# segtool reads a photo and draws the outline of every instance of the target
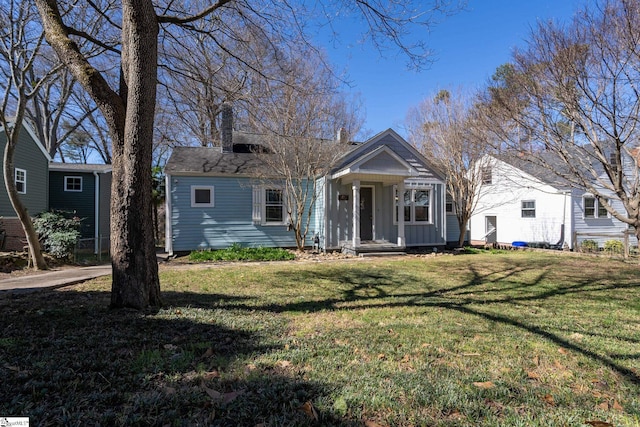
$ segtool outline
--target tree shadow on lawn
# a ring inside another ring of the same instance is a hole
[[[302,425],[313,424],[313,418],[300,409],[305,402],[314,402],[331,394],[329,385],[306,380],[303,374],[286,365],[252,367],[256,355],[278,351],[280,344],[269,337],[283,325],[277,322],[263,326],[270,332],[258,333],[248,325],[227,327],[213,319],[201,319],[187,307],[146,314],[130,310],[109,310],[109,292],[80,292],[67,289],[63,291],[49,290],[34,294],[0,298],[0,415],[29,416],[33,425],[189,425]],[[238,298],[195,294],[182,296],[182,302],[204,301],[209,304],[221,300],[230,303]],[[323,425],[359,425],[355,421],[335,418],[331,413],[318,414]],[[239,375],[237,367],[244,365],[252,366]]]
[[[528,324],[516,318],[481,309],[496,304],[520,305],[524,303],[547,300],[555,297],[575,294],[586,300],[600,301],[604,297],[598,294],[602,292],[621,291],[640,287],[637,281],[610,283],[607,277],[594,273],[587,279],[568,284],[545,284],[549,271],[529,267],[525,264],[515,263],[508,268],[481,274],[472,264],[467,267],[471,277],[463,283],[449,287],[442,287],[435,283],[421,283],[425,290],[404,292],[403,288],[415,289],[415,285],[424,279],[411,273],[399,273],[396,269],[386,268],[355,270],[328,269],[324,270],[279,271],[277,275],[291,282],[318,283],[335,282],[339,293],[335,297],[316,300],[275,303],[258,306],[232,302],[227,307],[236,309],[257,310],[276,313],[289,312],[315,312],[327,310],[353,310],[377,308],[427,307],[452,310],[521,329],[560,346],[575,351],[612,369],[636,386],[640,386],[640,372],[616,363],[615,359],[636,359],[636,355],[609,356],[597,353],[580,344],[568,340],[557,334],[538,326]],[[638,342],[634,338],[611,334],[603,337]],[[526,273],[532,277],[524,283],[514,277]]]

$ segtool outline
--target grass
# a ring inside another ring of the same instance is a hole
[[[236,264],[209,268],[164,270],[160,273],[166,307],[155,313],[109,310],[109,280],[101,279],[54,291],[0,298],[1,327],[0,344],[0,415],[30,415],[33,425],[215,425],[272,426],[291,425],[400,426],[586,426],[595,421],[618,426],[640,425],[640,289],[637,265],[587,258],[518,252],[313,263]]]
[[[210,250],[194,251],[189,254],[189,260],[198,262],[209,261],[276,261],[291,260],[295,259],[295,255],[288,251],[280,248],[260,247],[243,247],[238,244],[234,244],[228,248],[217,250]]]

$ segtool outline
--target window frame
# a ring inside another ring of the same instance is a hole
[[[407,225],[433,225],[433,206],[434,190],[433,186],[427,185],[404,188],[403,204],[405,219],[404,223]],[[395,204],[394,209],[394,225],[398,223],[398,215],[400,204],[400,199],[397,186],[393,186],[393,191]],[[427,206],[428,218],[425,220],[416,220],[416,207],[420,207],[423,206]],[[423,205],[416,204],[416,192],[420,192],[424,191],[428,193],[427,204]],[[409,194],[409,199],[405,198],[407,193]]]
[[[536,200],[534,199],[529,199],[525,200],[521,200],[521,218],[528,219],[535,219],[536,217]],[[531,207],[527,207],[524,205],[529,203],[531,203],[534,205]],[[525,215],[525,213],[530,213],[531,212],[534,214],[530,215]]]
[[[14,168],[14,183],[17,193],[22,194],[27,194],[27,171],[24,169],[18,168]],[[17,175],[22,172],[23,178],[24,179],[19,180]],[[20,190],[18,184],[22,184],[22,190]]]
[[[281,226],[287,224],[287,213],[286,204],[285,191],[283,187],[275,186],[264,186],[261,190],[261,225],[266,226]],[[267,206],[275,207],[281,207],[282,216],[280,221],[276,221],[268,220],[267,215]],[[280,203],[268,203],[267,193],[271,191],[276,191],[280,192],[281,198]]]
[[[609,213],[604,206],[600,204],[599,200],[595,196],[589,195],[584,195],[583,198],[583,210],[582,208],[583,219],[587,220],[596,219],[606,219],[611,217]],[[588,208],[593,211],[593,215],[587,215],[587,200],[593,200],[593,206]]]
[[[491,185],[492,183],[492,167],[490,166],[482,166],[481,169],[481,183],[484,185]]]
[[[214,186],[208,185],[190,185],[191,205],[192,208],[198,208],[215,207],[215,191]],[[197,202],[196,197],[196,192],[200,190],[209,190],[209,202],[205,203],[201,203]]]
[[[82,192],[83,190],[83,177],[81,176],[74,175],[70,175],[68,176],[64,176],[64,191],[67,192]],[[74,189],[70,188],[68,184],[70,179],[79,179],[80,188],[78,189]]]

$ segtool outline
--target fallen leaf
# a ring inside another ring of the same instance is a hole
[[[209,371],[211,372],[206,372],[203,374],[203,378],[206,380],[210,380],[211,379],[220,377],[220,375],[218,371]]]
[[[386,358],[385,354],[381,353],[379,354],[378,354],[377,358],[380,360],[385,360]]]
[[[548,394],[544,396],[543,397],[542,399],[548,404],[552,406],[555,406],[555,401],[552,395]]]
[[[230,392],[224,394],[222,399],[224,404],[226,404],[236,399],[236,398],[244,393],[244,390],[240,390],[238,391]]]
[[[624,411],[624,409],[618,402],[614,400],[614,402],[612,408],[618,411]]]
[[[485,381],[487,382],[473,382],[473,385],[479,388],[484,389],[489,389],[495,387],[495,385],[494,383],[490,381]]]
[[[538,366],[539,366],[540,363],[539,356],[535,355],[537,356],[534,356],[533,360],[532,360],[535,365]]]
[[[554,362],[554,366],[559,370],[565,370],[565,368],[559,361],[555,360]]]
[[[364,423],[365,427],[383,427],[382,425],[374,421],[369,420],[365,420]]]
[[[162,347],[164,347],[164,349],[169,350],[174,350],[178,348],[178,347],[172,344],[166,344]]]
[[[4,367],[12,371],[19,372],[20,372],[20,368],[16,366],[6,365],[4,365]]]
[[[596,406],[597,409],[602,409],[600,410],[608,411],[610,407],[609,406],[608,402],[603,402],[597,405]]]
[[[559,349],[558,347],[558,352],[564,355],[567,355],[568,354],[568,350],[565,349],[561,347]]]
[[[291,366],[292,364],[290,361],[286,360],[281,360],[276,363],[276,365],[282,368],[287,368]]]
[[[538,380],[541,378],[539,374],[535,372],[527,372],[527,376],[529,379],[533,379]]]
[[[204,387],[204,391],[213,399],[220,399],[222,396],[223,395],[219,392],[213,389],[206,387]]]
[[[406,363],[410,362],[410,358],[411,359],[409,355],[407,353],[401,360],[402,363]]]
[[[201,357],[201,359],[209,358],[213,356],[214,355],[214,351],[213,348],[209,347],[206,351]]]
[[[590,421],[585,421],[585,424],[588,424],[594,427],[613,427],[613,424],[606,422],[594,420]]]
[[[481,354],[479,353],[462,353],[462,356],[470,357],[473,356],[481,356]]]
[[[311,402],[312,401],[307,401],[298,409],[300,410],[306,414],[311,418],[312,418],[316,421],[320,420],[319,419],[318,415],[316,410]]]

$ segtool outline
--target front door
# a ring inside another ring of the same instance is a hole
[[[487,244],[492,244],[497,242],[497,220],[496,216],[485,216],[486,224],[486,229],[485,240]]]
[[[360,192],[360,235],[361,241],[373,240],[373,188],[369,187],[361,187]]]

